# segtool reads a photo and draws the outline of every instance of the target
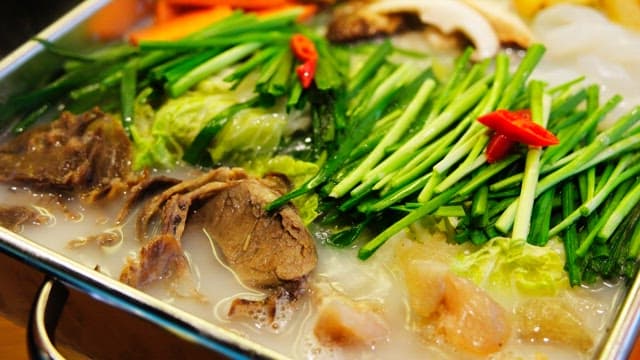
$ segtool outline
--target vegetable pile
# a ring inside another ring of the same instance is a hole
[[[458,57],[448,73],[432,57],[394,47],[389,41],[348,47],[329,44],[313,27],[296,22],[302,10],[295,8],[262,15],[233,10],[212,24],[179,40],[136,40],[137,45],[117,44],[91,54],[76,54],[41,40],[47,49],[65,58],[64,73],[46,86],[27,95],[18,95],[1,104],[0,121],[5,124],[16,116],[22,119],[13,125],[13,132],[18,134],[60,103],[75,113],[97,106],[119,112],[136,148],[136,167],[172,167],[179,160],[206,167],[228,164],[273,170],[267,159],[278,159],[296,178],[297,188],[269,205],[270,210],[301,196],[321,214],[315,222],[335,230],[326,242],[336,246],[352,246],[367,227],[377,234],[360,246],[359,257],[366,260],[390,238],[424,216],[457,220],[452,241],[473,243],[482,251],[500,242],[503,252],[491,252],[491,256],[514,256],[515,250],[537,245],[542,253],[549,240],[559,236],[564,245],[568,278],[572,286],[602,278],[634,277],[640,248],[640,186],[637,181],[640,155],[640,106],[602,130],[599,125],[622,99],[619,95],[601,101],[597,85],[582,85],[582,78],[554,87],[528,78],[543,55],[543,45],[532,45],[512,72],[507,53],[500,53],[494,60],[472,63],[470,48]],[[274,111],[310,113],[310,130],[287,133],[282,119],[267,116]],[[252,95],[243,97],[236,90],[248,85]],[[269,118],[259,125],[251,120]],[[247,152],[246,157],[229,155]],[[203,90],[209,84],[215,91]]]

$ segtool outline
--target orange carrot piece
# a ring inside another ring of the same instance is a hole
[[[163,23],[155,24],[149,27],[132,32],[129,36],[130,41],[134,44],[138,44],[141,40],[152,40],[165,41],[176,40],[202,29],[223,18],[228,16],[233,12],[230,6],[217,6],[210,9],[193,11],[176,17]]]
[[[288,0],[169,0],[170,3],[174,5],[187,6],[215,6],[226,5],[235,8],[240,8],[249,10],[252,9],[266,9],[284,5],[290,1]]]
[[[178,16],[177,9],[167,0],[157,0],[155,8],[155,23],[164,23]]]
[[[294,3],[289,1],[282,5],[267,9],[255,11],[258,16],[266,16],[278,13],[278,12],[291,10],[296,8],[301,10],[301,14],[298,16],[297,21],[302,22],[308,20],[316,14],[318,7],[314,4],[306,4]]]
[[[148,14],[151,10],[150,1],[128,0],[114,0],[105,6],[100,10],[88,21],[87,28],[89,33],[102,40],[111,40],[116,39],[124,35],[135,23]]]

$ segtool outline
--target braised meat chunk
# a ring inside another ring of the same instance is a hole
[[[314,240],[294,208],[288,204],[272,214],[264,210],[265,205],[276,198],[284,191],[278,178],[260,179],[249,177],[242,169],[218,168],[197,178],[180,182],[150,199],[139,213],[137,223],[138,236],[142,239],[149,238],[152,244],[158,241],[166,242],[166,236],[173,236],[178,247],[189,218],[203,227],[219,249],[223,258],[245,284],[258,288],[269,289],[285,286],[290,288],[292,283],[299,283],[316,267],[317,259]],[[123,273],[120,278],[131,284],[142,283],[129,273]],[[150,222],[155,219],[159,224],[157,233],[149,235]],[[153,260],[141,258],[152,252],[141,252],[139,262],[149,264]],[[195,210],[197,216],[191,216]]]
[[[279,194],[258,179],[245,179],[214,195],[199,211],[204,220],[204,227],[220,248],[225,259],[240,277],[249,285],[259,287],[273,287],[284,281],[290,281],[302,278],[314,268],[317,262],[314,243],[308,231],[293,207],[287,206],[272,214],[265,212],[264,206],[277,198]]]
[[[130,142],[120,122],[97,109],[76,116],[67,112],[63,113],[60,118],[50,123],[26,132],[0,146],[0,181],[18,183],[37,188],[85,193],[93,192],[97,193],[108,192],[116,181],[126,179],[130,171]]]
[[[187,261],[177,240],[173,236],[167,235],[159,236],[141,249],[139,262],[129,262],[123,270],[120,277],[120,281],[137,288],[141,288],[159,279],[169,278],[179,275],[184,274],[188,267]]]

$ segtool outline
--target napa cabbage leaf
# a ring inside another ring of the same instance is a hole
[[[155,111],[147,101],[148,92],[142,92],[137,98],[135,106],[135,121],[130,130],[134,146],[134,169],[140,169],[146,167],[153,167],[172,168],[182,158],[184,151],[207,121],[216,114],[237,101],[236,97],[231,93],[221,93],[213,94],[202,92],[191,92],[181,97],[169,100]]]
[[[287,118],[285,114],[270,109],[250,108],[235,115],[222,129],[215,138],[209,150],[210,156],[214,163],[228,163],[237,164],[246,162],[256,158],[266,158],[272,156],[278,147],[287,127]]]
[[[245,169],[251,174],[257,177],[261,177],[270,173],[278,173],[287,176],[293,188],[299,187],[316,174],[319,169],[317,164],[296,159],[288,155],[280,155],[273,157],[256,159],[244,164]],[[318,194],[310,193],[296,198],[292,202],[297,209],[304,223],[308,225],[319,215],[317,211],[319,200]]]
[[[211,93],[194,91],[177,98],[169,100],[155,111],[146,101],[141,100],[136,103],[136,120],[131,130],[135,153],[134,158],[134,168],[154,167],[171,168],[182,159],[184,152],[208,121],[238,101],[237,96],[230,92]],[[214,164],[239,165],[254,158],[264,158],[272,156],[277,149],[282,137],[292,132],[288,114],[284,114],[284,109],[274,108],[249,108],[232,116],[216,136],[207,150]]]
[[[452,266],[453,270],[460,275],[470,279],[482,287],[488,289],[511,292],[516,291],[522,294],[542,296],[552,296],[568,286],[568,281],[564,268],[564,254],[562,250],[562,245],[555,241],[550,242],[547,246],[542,247],[531,245],[522,240],[500,237],[496,237],[475,251],[462,254],[455,260]]]

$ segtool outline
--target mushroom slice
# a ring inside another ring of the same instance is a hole
[[[497,34],[499,41],[503,44],[514,44],[520,47],[525,48],[529,47],[534,41],[534,37],[532,32],[525,22],[517,15],[495,1],[489,0],[462,0],[468,5],[485,17]]]
[[[468,5],[460,1],[448,0],[382,0],[369,5],[369,11],[380,13],[396,13],[403,12],[416,13],[422,22],[436,27],[446,34],[461,31],[472,42],[476,50],[473,55],[474,61],[494,56],[499,49],[500,45],[497,35],[487,20],[479,13]]]

